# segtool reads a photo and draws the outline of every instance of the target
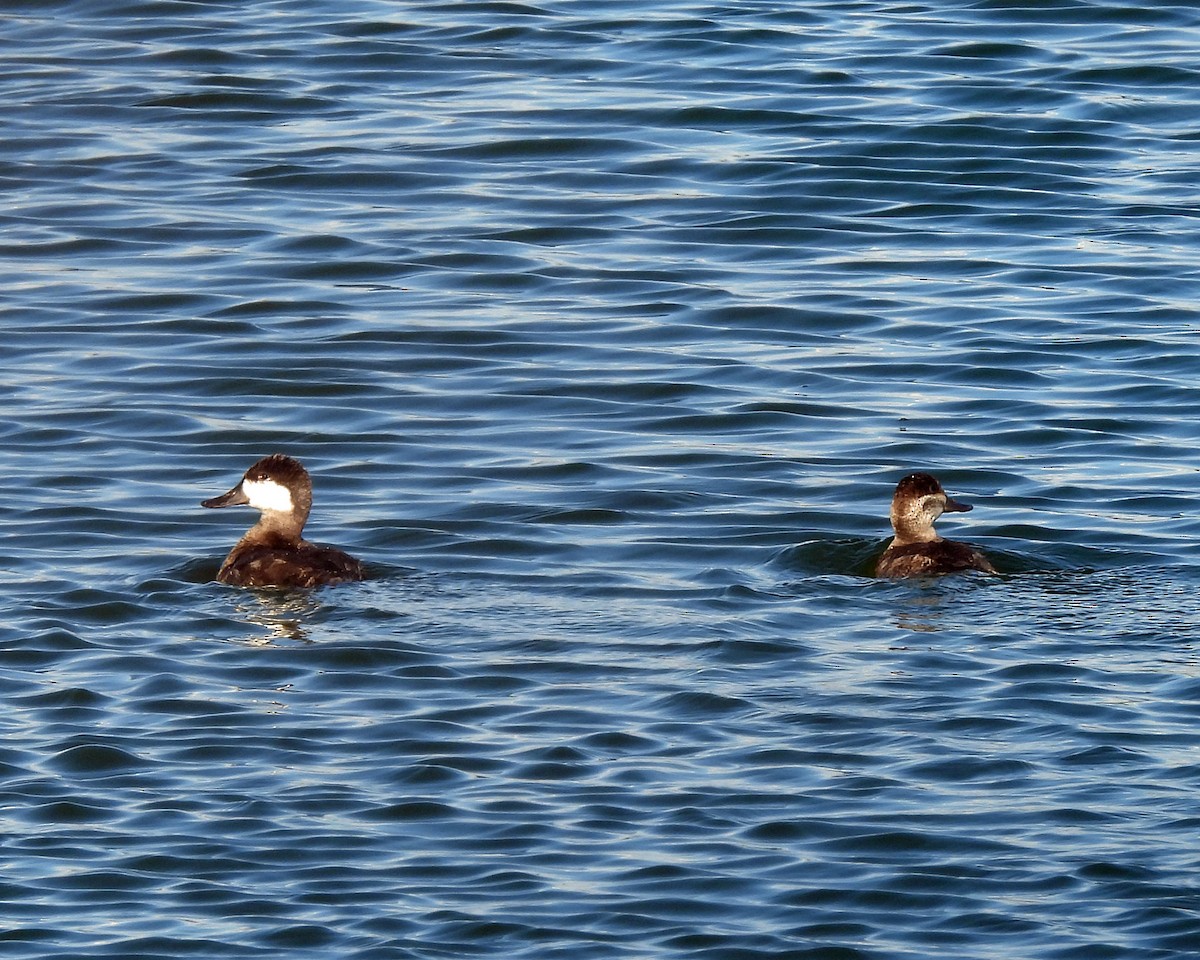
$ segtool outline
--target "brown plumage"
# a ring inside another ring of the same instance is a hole
[[[280,454],[274,454],[260,460],[251,467],[236,486],[225,494],[202,502],[203,507],[214,508],[245,504],[261,510],[260,519],[234,546],[218,572],[216,580],[236,586],[261,587],[314,587],[364,579],[361,563],[338,549],[305,542],[301,534],[312,505],[311,480],[305,468],[293,458]]]
[[[943,512],[968,512],[972,507],[953,500],[946,495],[937,479],[926,473],[914,473],[902,479],[896,487],[891,506],[891,520],[895,536],[877,562],[875,576],[890,578],[914,576],[935,576],[968,570],[975,570],[992,573],[998,572],[982,553],[971,545],[943,539],[935,532],[933,524]]]

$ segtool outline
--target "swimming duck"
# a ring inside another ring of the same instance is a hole
[[[975,570],[992,573],[997,572],[985,556],[971,545],[943,539],[935,532],[933,524],[943,512],[967,512],[972,507],[949,498],[936,478],[926,473],[914,473],[902,479],[897,485],[891,505],[891,521],[895,535],[877,562],[875,576],[891,578],[914,576],[935,576],[967,570]]]
[[[261,518],[235,545],[216,575],[218,581],[237,586],[260,587],[312,587],[361,580],[363,576],[362,564],[339,549],[312,544],[302,539],[301,534],[312,504],[312,488],[309,474],[297,460],[282,454],[273,454],[260,460],[248,469],[239,483],[225,494],[201,502],[202,507],[219,508],[234,505],[249,505],[261,511]]]

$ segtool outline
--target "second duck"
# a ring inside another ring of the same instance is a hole
[[[971,545],[943,539],[934,530],[934,522],[945,512],[966,512],[973,508],[948,497],[937,479],[930,474],[918,472],[905,477],[898,483],[893,497],[890,516],[895,535],[876,564],[876,576],[887,578],[915,576],[936,576],[968,570],[996,573],[996,569],[980,551]]]

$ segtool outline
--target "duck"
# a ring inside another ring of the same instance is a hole
[[[233,547],[217,573],[216,580],[229,585],[248,587],[316,587],[363,580],[364,573],[361,562],[335,547],[312,544],[300,536],[312,506],[312,483],[308,472],[298,460],[278,452],[260,459],[247,470],[238,484],[226,493],[200,502],[203,508],[220,508],[237,505],[248,505],[262,512],[261,517]]]
[[[943,539],[934,530],[934,522],[945,512],[966,512],[972,509],[970,505],[951,499],[934,476],[922,471],[905,476],[896,486],[891,506],[890,517],[895,535],[877,562],[874,575],[881,578],[899,578],[917,576],[937,576],[970,570],[996,574],[996,568],[978,549],[969,544]]]

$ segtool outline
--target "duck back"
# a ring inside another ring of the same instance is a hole
[[[877,562],[876,577],[893,578],[916,576],[934,576],[970,570],[992,573],[998,572],[980,551],[968,544],[942,539],[934,541],[912,543],[899,546],[889,546]]]
[[[240,545],[233,550],[222,566],[217,576],[219,581],[235,586],[292,588],[330,585],[363,580],[362,563],[340,550],[330,547],[303,542],[298,545],[292,543],[286,549],[276,545],[260,543]]]

